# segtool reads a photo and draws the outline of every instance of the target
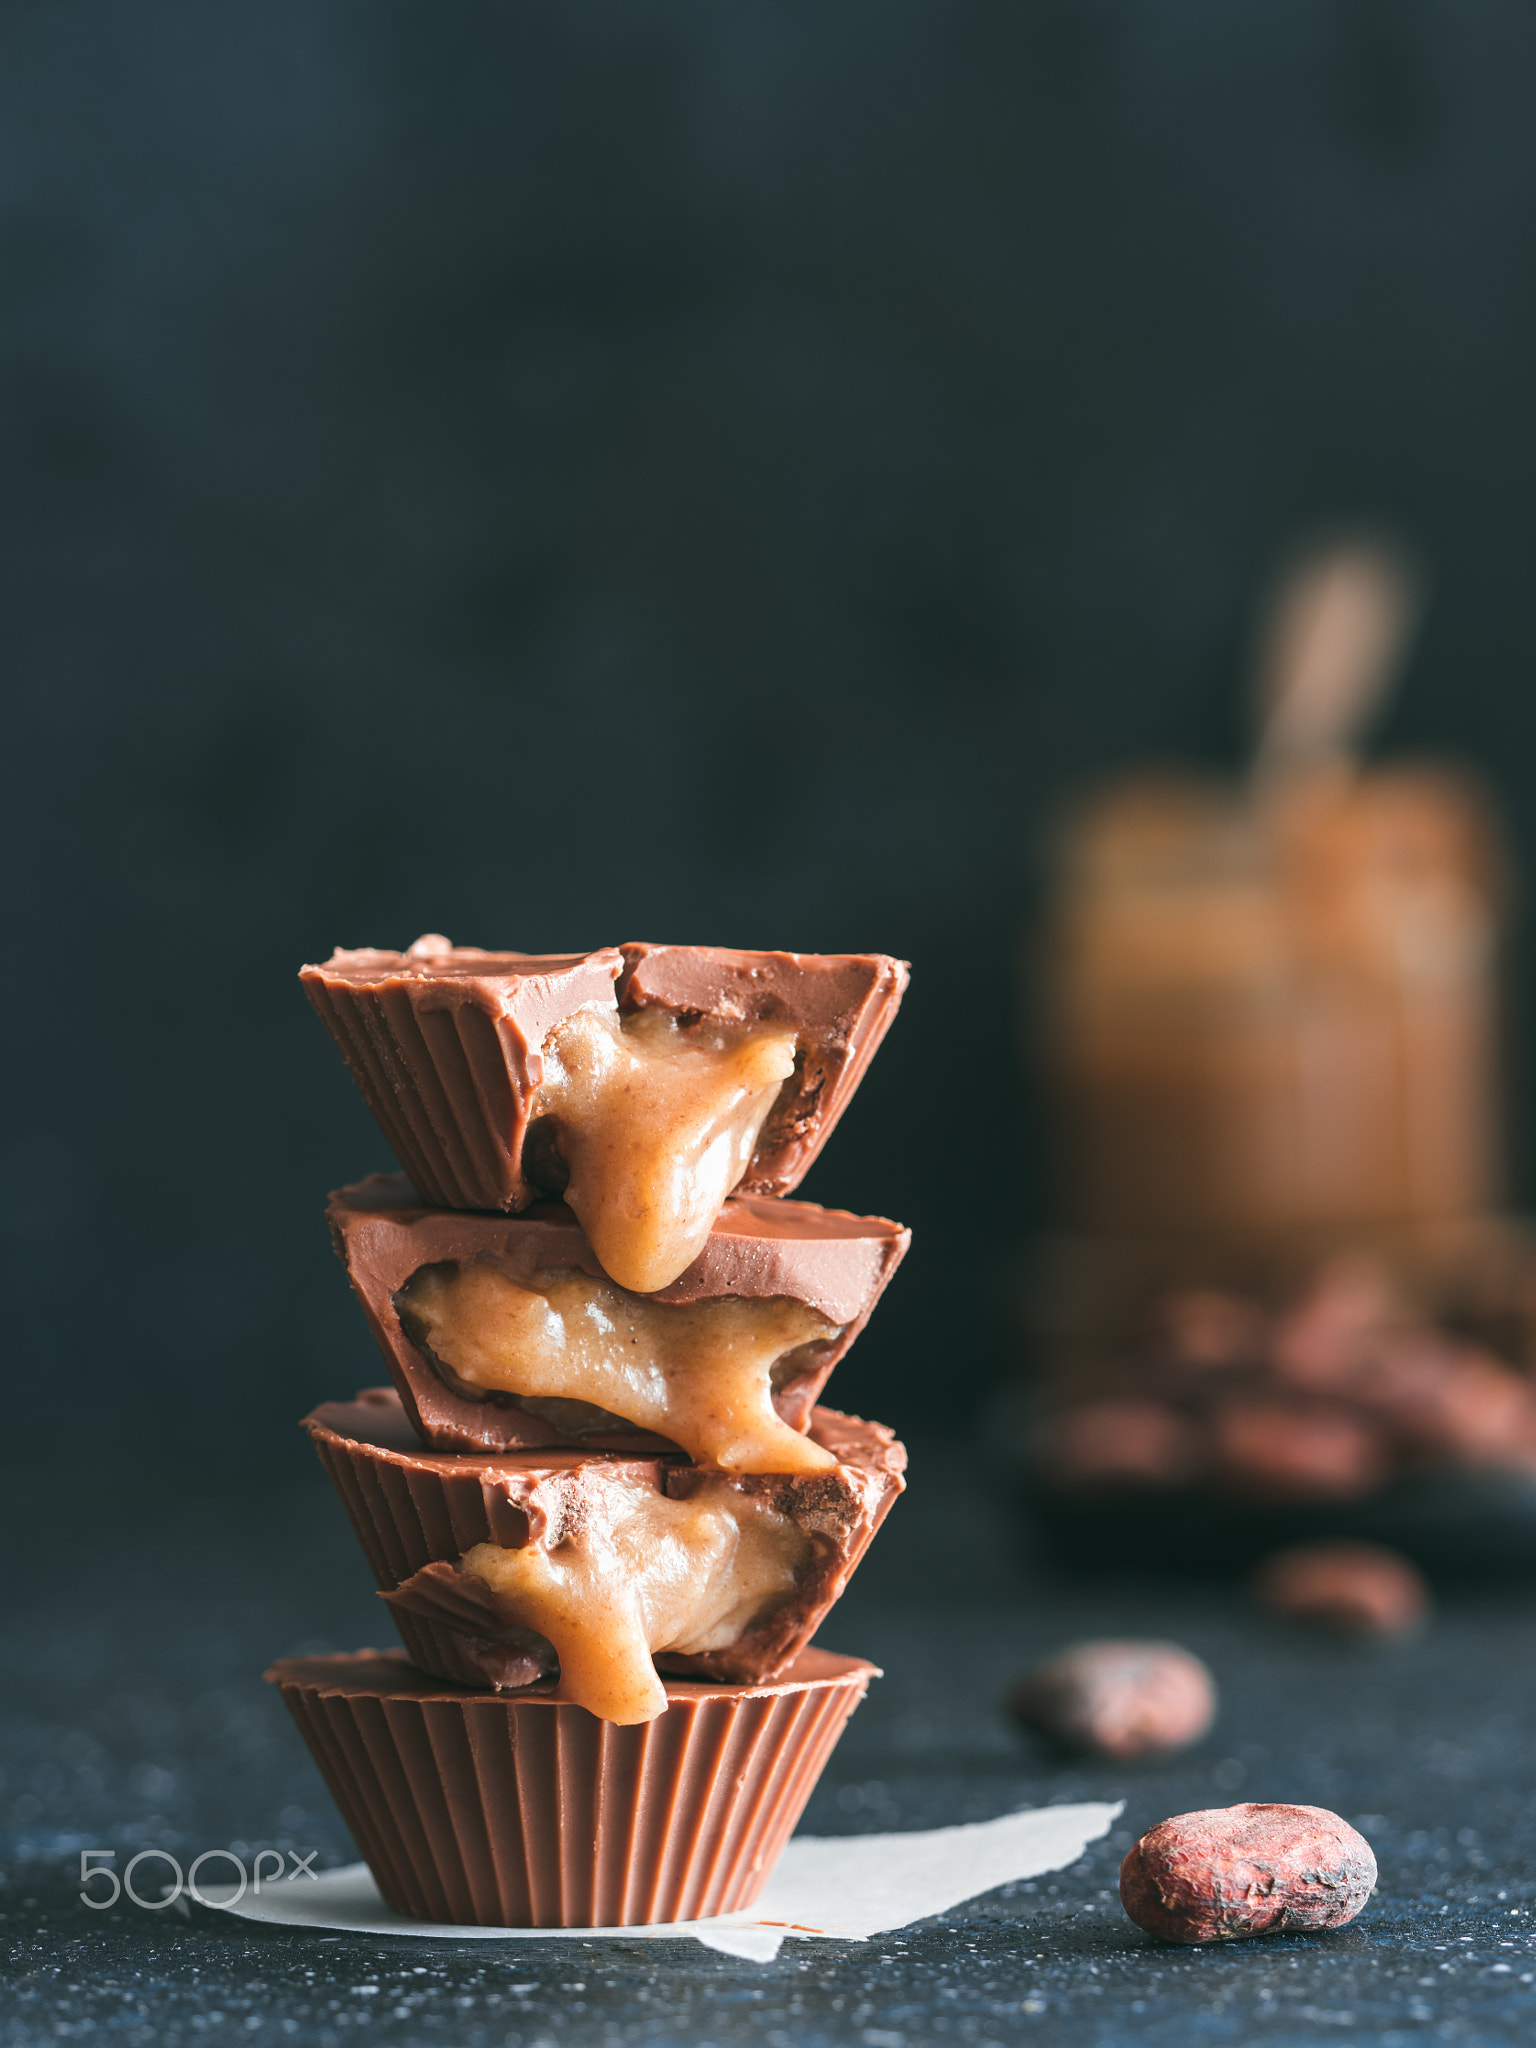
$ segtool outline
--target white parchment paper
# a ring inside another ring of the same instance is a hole
[[[239,1896],[203,1886],[205,1902],[249,1919],[300,1928],[450,1939],[518,1940],[559,1938],[692,1939],[731,1956],[772,1961],[786,1937],[862,1941],[944,1911],[997,1886],[1064,1868],[1079,1859],[1088,1844],[1106,1835],[1123,1805],[1094,1802],[1027,1810],[986,1822],[917,1833],[887,1833],[835,1838],[796,1837],[789,1842],[756,1905],[742,1912],[693,1922],[623,1928],[529,1929],[428,1924],[396,1913],[384,1903],[365,1864],[357,1864],[310,1878],[288,1879]]]

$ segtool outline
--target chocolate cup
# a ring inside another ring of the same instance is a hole
[[[907,982],[906,964],[880,955],[807,955],[632,943],[571,956],[530,956],[457,947],[430,935],[403,954],[380,949],[338,950],[327,963],[302,967],[300,979],[381,1129],[425,1202],[448,1208],[519,1210],[541,1190],[525,1167],[524,1148],[535,1094],[543,1079],[543,1043],[557,1026],[580,1009],[615,1006],[621,1014],[658,1006],[690,1019],[793,1027],[799,1043],[795,1067],[767,1119],[741,1189],[778,1196],[798,1185],[846,1106],[896,1011]]]
[[[753,1903],[790,1834],[844,1726],[878,1670],[862,1660],[807,1650],[777,1684],[742,1687],[669,1679],[667,1710],[651,1723],[619,1728],[537,1691],[512,1696],[448,1689],[412,1670],[402,1655],[364,1650],[352,1655],[283,1659],[265,1675],[278,1685],[387,1903],[397,1911],[432,1923],[520,1927],[614,1927],[666,1923],[734,1912]]]
[[[330,1194],[327,1211],[333,1241],[412,1422],[423,1439],[440,1448],[478,1452],[561,1444],[631,1453],[678,1452],[668,1440],[593,1409],[593,1428],[576,1438],[509,1396],[468,1387],[413,1341],[396,1308],[395,1295],[421,1266],[493,1256],[515,1277],[526,1278],[542,1269],[568,1267],[605,1278],[579,1223],[563,1204],[542,1204],[518,1217],[422,1207],[404,1175],[376,1175]],[[632,1300],[675,1306],[727,1295],[801,1300],[841,1329],[838,1338],[799,1347],[792,1374],[774,1393],[774,1407],[789,1426],[803,1431],[826,1380],[858,1336],[908,1248],[911,1234],[898,1223],[794,1201],[734,1198],[726,1203],[700,1256],[670,1287]]]
[[[621,1013],[652,1007],[713,1020],[794,1026],[800,1043],[796,1067],[764,1125],[751,1163],[737,1193],[779,1197],[793,1190],[808,1171],[852,1097],[900,1005],[910,975],[907,963],[884,955],[816,955],[628,942],[619,947],[625,964],[616,989]]]
[[[555,1488],[578,1483],[583,1469],[619,1465],[679,1498],[714,1471],[675,1460],[594,1458],[572,1451],[469,1455],[425,1451],[415,1440],[402,1407],[390,1389],[375,1389],[348,1403],[325,1404],[304,1420],[324,1467],[338,1490],[412,1663],[453,1683],[497,1689],[522,1687],[554,1668],[553,1653],[543,1639],[514,1628],[492,1589],[455,1568],[458,1559],[477,1542],[515,1548],[544,1539]],[[904,1484],[905,1451],[885,1426],[817,1408],[809,1434],[840,1461],[833,1472],[805,1475],[740,1475],[730,1482],[744,1494],[768,1497],[811,1538],[812,1552],[791,1595],[728,1647],[697,1656],[659,1655],[657,1668],[733,1682],[767,1683],[791,1667],[835,1603]]]

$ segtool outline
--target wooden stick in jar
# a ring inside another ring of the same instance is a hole
[[[1257,673],[1260,732],[1254,760],[1254,780],[1261,785],[1297,772],[1348,765],[1368,722],[1388,693],[1422,609],[1422,578],[1406,549],[1380,536],[1351,533],[1306,549],[1281,578],[1262,625]]]

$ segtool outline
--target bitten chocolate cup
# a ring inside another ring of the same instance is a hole
[[[380,1389],[315,1410],[304,1423],[347,1511],[410,1658],[423,1670],[459,1684],[510,1690],[548,1679],[557,1667],[552,1643],[523,1624],[505,1594],[459,1562],[481,1544],[516,1553],[528,1546],[555,1548],[579,1571],[581,1546],[604,1542],[614,1487],[684,1503],[710,1488],[730,1515],[740,1509],[747,1532],[741,1551],[766,1524],[791,1544],[787,1566],[755,1610],[740,1613],[733,1639],[696,1652],[658,1650],[654,1663],[662,1670],[731,1682],[768,1683],[789,1671],[835,1603],[904,1485],[905,1451],[885,1426],[817,1409],[810,1434],[838,1460],[831,1471],[812,1475],[728,1477],[674,1460],[597,1457],[565,1451],[477,1455],[435,1453],[420,1446],[393,1391]],[[711,1597],[700,1571],[700,1598]]]
[[[764,1368],[769,1384],[759,1386],[763,1418],[802,1433],[828,1376],[856,1339],[909,1246],[910,1234],[901,1224],[791,1200],[733,1199],[725,1205],[699,1257],[672,1286],[653,1294],[635,1296],[607,1281],[588,1240],[567,1208],[547,1203],[516,1217],[423,1207],[403,1175],[376,1175],[331,1194],[327,1211],[332,1237],[415,1430],[435,1448],[480,1452],[562,1445],[636,1453],[678,1450],[680,1441],[597,1404],[526,1397],[470,1383],[434,1353],[428,1335],[410,1309],[409,1284],[424,1271],[493,1266],[515,1284],[529,1286],[553,1273],[582,1276],[611,1291],[608,1308],[659,1327],[669,1310],[722,1301],[799,1304],[805,1327],[785,1330],[788,1349]],[[683,1447],[712,1463],[729,1464],[718,1442],[696,1438]],[[717,1381],[703,1388],[705,1414],[719,1414]],[[770,1446],[758,1469],[792,1469]],[[633,1354],[620,1343],[614,1356],[621,1364]],[[642,1392],[656,1384],[648,1372],[640,1380]]]
[[[398,1653],[284,1659],[270,1670],[388,1904],[400,1913],[439,1924],[551,1928],[637,1926],[702,1918],[746,1908],[756,1899],[876,1667],[860,1660],[807,1650],[779,1682],[753,1687],[669,1679],[666,1711],[651,1723],[617,1728],[538,1692],[513,1696],[448,1689],[414,1671]]]
[[[378,1124],[425,1202],[449,1208],[515,1210],[564,1187],[557,1143],[525,1149],[545,1078],[545,1051],[552,1034],[580,1011],[606,1011],[619,1020],[664,1011],[690,1028],[783,1029],[794,1034],[793,1064],[758,1134],[738,1187],[747,1194],[782,1195],[798,1185],[844,1110],[895,1013],[907,982],[906,964],[881,955],[816,955],[633,943],[575,955],[537,956],[459,947],[429,934],[403,953],[377,949],[338,950],[329,961],[300,970],[307,995],[338,1047]]]

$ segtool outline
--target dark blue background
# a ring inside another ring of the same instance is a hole
[[[1413,536],[1436,574],[1429,625],[1381,743],[1461,751],[1492,778],[1523,845],[1536,812],[1531,479],[1536,453],[1535,14],[1517,0],[780,0],[414,6],[364,0],[15,0],[0,13],[0,234],[5,286],[0,620],[7,659],[11,1108],[3,1125],[13,1452],[29,1462],[217,1441],[259,1475],[302,1463],[293,1417],[378,1372],[319,1221],[324,1188],[382,1163],[382,1147],[292,980],[301,959],[441,928],[464,942],[559,950],[636,937],[907,953],[916,967],[909,1007],[807,1192],[911,1221],[918,1249],[834,1392],[916,1435],[960,1426],[1010,1357],[998,1265],[1045,1203],[1017,1061],[1016,964],[1042,825],[1087,774],[1149,752],[1236,759],[1249,605],[1274,551],[1316,519],[1370,515]]]

